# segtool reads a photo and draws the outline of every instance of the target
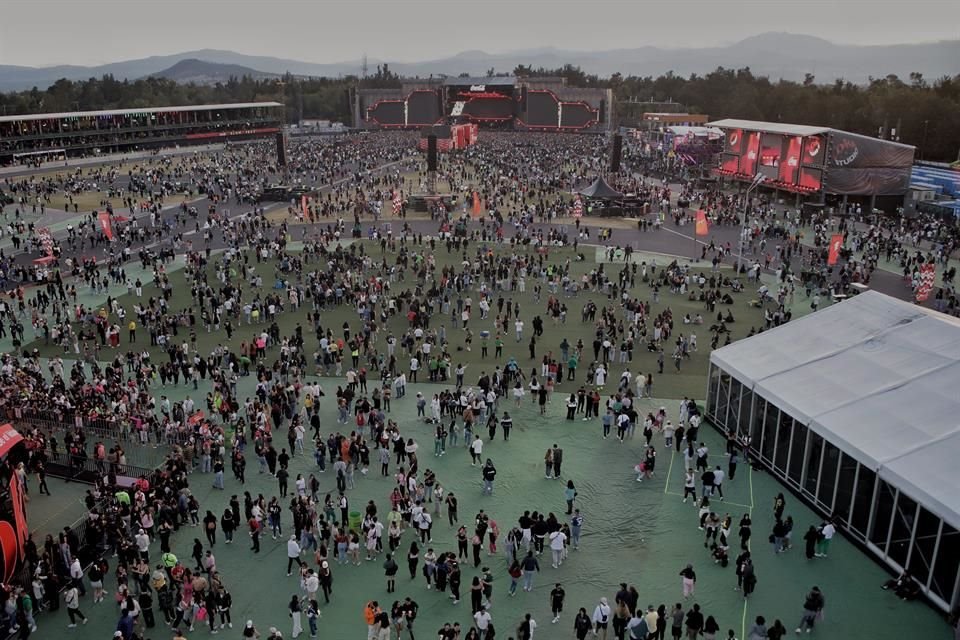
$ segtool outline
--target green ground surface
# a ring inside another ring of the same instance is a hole
[[[574,298],[561,298],[569,309],[566,323],[555,325],[546,313],[547,287],[538,303],[533,296],[534,278],[528,276],[525,292],[503,292],[503,298],[520,304],[521,318],[525,321],[524,340],[518,345],[512,331],[505,337],[505,356],[499,363],[493,360],[493,338],[490,342],[490,359],[481,359],[479,331],[492,330],[497,308],[494,304],[488,321],[480,321],[478,311],[470,323],[474,335],[472,352],[456,350],[464,345],[465,332],[454,328],[449,317],[433,316],[430,327],[446,326],[454,366],[461,361],[468,366],[468,378],[478,374],[480,370],[504,364],[511,354],[528,370],[538,364],[549,349],[559,358],[559,345],[565,337],[572,346],[581,338],[585,345],[585,354],[578,371],[584,372],[592,358],[593,324],[580,322],[582,307],[591,300],[601,307],[618,303],[603,293],[582,291]],[[691,328],[697,333],[698,351],[682,363],[678,373],[671,362],[672,343],[665,346],[665,374],[657,375],[656,355],[641,348],[634,351],[634,362],[608,366],[610,376],[616,380],[627,365],[634,372],[655,373],[654,394],[666,397],[702,397],[705,387],[704,378],[710,350],[709,325],[714,319],[701,304],[664,288],[651,308],[654,316],[669,306],[674,316],[674,338],[681,333],[689,335]],[[735,304],[729,307],[720,304],[717,310],[731,310],[737,321],[729,326],[734,340],[745,337],[752,327],[762,327],[762,311],[749,305],[753,291],[734,295]],[[268,325],[248,325],[244,322],[228,341],[225,330],[208,332],[197,326],[197,349],[207,354],[219,343],[236,349]],[[168,267],[173,288],[170,308],[177,311],[191,307],[190,289],[178,258],[179,269]],[[352,307],[338,307],[322,314],[323,327],[331,327],[338,336],[344,321],[358,327],[358,317]],[[302,305],[299,311],[284,311],[278,319],[281,336],[292,335],[298,322],[308,335],[310,325],[306,320],[309,305]],[[143,303],[160,292],[153,284],[145,284],[141,301],[126,293],[126,287],[113,286],[110,292],[132,317],[134,303]],[[262,296],[274,291],[272,287],[278,273],[275,259],[257,264],[251,259],[263,281],[257,292]],[[539,314],[545,322],[545,331],[538,344],[536,360],[530,360],[527,346],[533,331],[532,321]],[[459,267],[463,256],[437,245],[434,255],[439,269],[446,265]],[[149,347],[149,334],[141,328],[137,333],[136,349],[148,348],[155,358],[166,358],[159,347]],[[571,273],[577,277],[598,267],[591,254],[584,262],[572,262]],[[37,339],[26,347],[39,349],[42,356],[59,356],[62,349]],[[636,286],[629,292],[641,300],[652,301],[652,288],[638,277]],[[398,314],[388,321],[388,329],[399,337],[408,325],[405,317]],[[551,262],[559,262],[573,257],[573,250],[550,248]],[[682,318],[688,313],[693,316],[700,312],[704,317],[704,326],[683,325]],[[360,241],[375,261],[382,257],[379,246],[367,241]],[[414,287],[415,282],[408,273],[407,281],[395,284],[396,291]],[[604,265],[614,279],[622,263]],[[311,353],[318,347],[315,338],[307,337],[307,352]],[[564,383],[560,389],[576,389],[583,380],[583,373],[576,383]],[[118,351],[125,352],[129,347],[124,329]],[[113,349],[101,348],[100,360],[112,358]],[[657,264],[661,269],[673,258],[659,255]],[[180,328],[176,342],[188,339],[189,331]],[[211,282],[216,282],[214,264],[208,265]],[[694,270],[709,275],[709,266],[704,264]],[[518,253],[533,254],[533,249],[519,248]],[[399,366],[406,368],[406,361],[398,355]],[[804,304],[796,304],[796,313],[802,312]],[[314,263],[305,267],[307,271],[318,268]],[[511,248],[499,248],[498,252],[509,253]],[[427,245],[413,249],[430,251]],[[381,332],[381,348],[387,334]],[[652,323],[648,322],[648,331],[652,332]],[[643,254],[653,260],[656,255]],[[473,257],[474,244],[469,253]],[[100,304],[91,298],[91,304]]]
[[[733,568],[714,565],[703,547],[695,507],[681,502],[683,462],[658,440],[658,468],[654,479],[637,484],[633,470],[643,447],[639,437],[624,444],[599,438],[599,422],[565,421],[559,401],[551,403],[547,417],[540,417],[531,403],[510,408],[517,425],[508,444],[499,439],[486,445],[483,454],[493,459],[499,470],[493,497],[480,496],[479,468],[471,467],[465,449],[450,449],[444,458],[433,458],[429,427],[415,420],[415,392],[432,393],[437,387],[425,384],[409,386],[407,398],[395,400],[391,417],[421,444],[421,467],[434,469],[445,488],[461,497],[460,521],[468,522],[482,508],[506,530],[525,509],[552,511],[562,518],[564,479],[574,480],[585,519],[582,547],[555,571],[545,555],[533,592],[506,598],[509,581],[503,556],[484,558],[495,575],[492,615],[501,637],[508,637],[525,612],[530,612],[541,625],[537,637],[572,638],[572,619],[580,605],[591,611],[601,595],[611,598],[621,580],[637,586],[641,605],[681,601],[679,570],[691,562],[699,575],[695,600],[726,629],[734,629],[740,638],[744,623],[759,615],[781,619],[790,630],[796,625],[806,589],[817,583],[827,596],[826,617],[815,635],[826,640],[854,638],[894,639],[903,637],[903,624],[908,620],[911,638],[948,638],[948,630],[937,615],[922,603],[903,603],[878,588],[887,574],[845,540],[836,539],[828,559],[806,561],[800,548],[775,556],[765,540],[773,520],[771,502],[781,487],[766,474],[740,468],[734,481],[725,482],[726,502],[714,504],[720,515],[729,512],[736,521],[746,511],[754,512],[754,552],[758,589],[746,604],[738,592]],[[321,607],[320,638],[360,638],[365,631],[361,609],[370,598],[387,604],[409,595],[421,605],[417,628],[419,637],[428,637],[446,621],[470,624],[469,598],[455,606],[444,596],[426,589],[422,578],[411,581],[403,567],[396,594],[387,594],[380,562],[364,562],[361,567],[334,565],[334,590],[331,603]],[[240,535],[234,545],[216,544],[217,565],[234,597],[234,629],[226,637],[239,637],[243,620],[253,619],[262,633],[274,625],[290,638],[290,624],[284,608],[292,594],[300,593],[296,578],[286,578],[285,543],[265,538],[261,554],[253,555]],[[221,513],[231,493],[277,494],[274,479],[258,473],[252,464],[244,488],[231,478],[224,493],[211,489],[211,475],[193,474],[191,484],[203,508]],[[87,596],[80,605],[92,622],[69,633],[83,639],[108,638],[119,616],[110,599],[94,606]],[[383,508],[394,481],[372,471],[349,493],[352,509],[373,499]],[[555,442],[565,450],[563,480],[544,480],[541,460],[545,449]],[[566,610],[559,626],[550,625],[548,592],[558,580],[567,590]],[[433,549],[456,550],[454,530],[439,516],[435,521]],[[40,618],[39,638],[59,637],[67,616],[62,611]],[[789,495],[787,511],[801,531],[818,519]],[[174,552],[186,559],[198,529],[187,528],[174,537]],[[725,465],[720,439],[711,429],[703,430],[714,461]],[[299,456],[292,462],[292,474],[315,472],[312,458]],[[336,428],[332,402],[323,404],[324,431]],[[37,501],[60,502],[63,498],[61,481],[53,481],[54,499],[36,498],[30,509],[38,509]],[[647,400],[643,407],[665,406],[675,416],[676,401]],[[320,475],[321,494],[334,488],[330,472]],[[169,637],[170,631],[160,626],[146,633],[149,638]],[[199,626],[189,637],[207,637],[209,629]],[[464,566],[464,586],[478,572]],[[407,531],[400,546],[405,551],[413,537]]]
[[[494,496],[481,496],[479,468],[471,467],[467,451],[451,449],[442,459],[432,457],[432,429],[415,418],[415,393],[433,394],[438,385],[409,385],[407,398],[395,400],[390,418],[397,420],[404,435],[414,437],[420,445],[421,468],[433,468],[444,487],[461,497],[460,520],[468,524],[482,508],[506,531],[525,509],[555,512],[562,518],[564,480],[573,479],[579,493],[578,504],[586,518],[582,548],[555,571],[545,555],[533,592],[506,598],[509,580],[503,555],[487,559],[495,577],[492,616],[501,638],[509,637],[526,611],[541,623],[537,638],[572,638],[572,619],[581,605],[591,613],[600,596],[611,598],[622,580],[638,587],[641,605],[681,601],[679,572],[689,561],[699,573],[696,601],[726,629],[735,629],[738,638],[756,615],[781,619],[790,630],[797,624],[805,592],[816,583],[827,597],[826,619],[815,635],[826,640],[867,637],[882,640],[901,638],[907,620],[912,638],[948,638],[949,632],[936,612],[921,603],[903,603],[878,588],[888,574],[859,550],[837,537],[828,560],[805,561],[801,548],[776,556],[765,541],[773,522],[772,499],[783,487],[764,472],[749,472],[742,464],[734,481],[725,482],[726,502],[714,504],[720,516],[729,512],[736,522],[745,511],[754,513],[754,552],[758,589],[747,604],[735,590],[734,568],[713,565],[697,527],[696,508],[681,502],[683,461],[658,441],[658,468],[654,479],[637,484],[633,470],[643,451],[641,437],[623,444],[600,438],[599,422],[564,421],[561,395],[554,398],[543,418],[527,398],[518,409],[510,402],[500,407],[514,414],[516,427],[509,443],[487,442],[483,454],[493,459],[499,471]],[[360,638],[365,631],[361,609],[370,598],[386,604],[409,595],[421,605],[417,636],[429,638],[446,620],[468,626],[470,618],[469,596],[455,607],[446,597],[426,589],[422,577],[409,581],[403,561],[396,594],[387,594],[380,561],[356,567],[334,565],[334,592],[330,605],[321,605],[320,638]],[[253,556],[245,538],[239,535],[234,545],[216,544],[217,565],[234,597],[234,630],[223,633],[239,638],[243,621],[253,619],[263,634],[272,625],[291,637],[285,606],[292,594],[301,593],[295,578],[286,578],[285,541],[263,540],[263,553]],[[702,397],[709,346],[708,332],[699,330],[700,350],[676,375],[668,360],[665,375],[655,377],[655,400],[642,400],[642,412],[664,406],[675,420],[679,396]],[[31,494],[29,524],[39,537],[77,519],[84,488],[52,480],[53,498]],[[258,472],[252,460],[244,487],[228,476],[226,492],[212,490],[212,477],[196,473],[190,481],[202,507],[221,514],[232,493],[277,494],[276,481]],[[80,604],[92,623],[69,631],[71,635],[90,640],[110,637],[119,615],[110,599],[94,606],[88,595]],[[374,499],[384,512],[394,479],[380,477],[375,468],[368,477],[357,475],[357,488],[349,493],[352,510]],[[557,348],[562,337],[590,339],[590,325],[580,322],[579,308],[590,296],[573,298],[567,324],[555,327],[548,320],[543,348]],[[544,450],[555,442],[565,450],[563,480],[544,480],[542,462]],[[568,590],[565,612],[559,626],[550,625],[548,593],[557,580]],[[742,337],[759,317],[741,295],[734,306],[734,337]],[[62,611],[39,618],[38,638],[60,637],[67,618]],[[819,519],[789,494],[787,513],[794,518],[798,535]],[[454,529],[437,517],[432,547],[438,551],[455,550]],[[669,304],[677,317],[702,307],[664,291],[654,313]],[[174,552],[186,560],[199,529],[186,528],[174,537]],[[468,380],[494,360],[481,360],[476,339],[473,352],[456,352],[469,365]],[[534,304],[529,280],[526,294],[513,294],[528,321],[544,307]],[[702,429],[714,462],[725,465],[720,438],[710,428]],[[199,400],[207,391],[180,386],[154,389],[176,401],[189,394]],[[338,429],[331,394],[322,403],[323,433]],[[190,303],[180,270],[173,273],[175,309]],[[324,324],[335,327],[357,318],[351,310],[342,309],[324,315]],[[317,472],[312,457],[295,457],[290,474]],[[526,343],[518,345],[506,339],[505,356],[515,355],[528,367]],[[640,351],[632,370],[655,371],[654,356]],[[202,348],[212,347],[226,335],[199,333]],[[241,378],[239,397],[253,395],[255,378]],[[300,314],[281,316],[281,333],[290,333]],[[330,472],[319,475],[322,494],[333,489],[335,480]],[[442,249],[435,252],[441,266],[460,259]],[[147,638],[169,638],[171,631],[161,626],[148,631]],[[111,290],[128,309],[132,302],[120,286]],[[81,292],[87,304],[102,305],[105,297]],[[464,594],[476,571],[464,566]],[[272,282],[272,265],[260,265],[265,282]],[[634,294],[649,300],[649,287],[639,284]],[[342,379],[326,378],[321,381],[330,392]],[[208,628],[198,626],[190,637],[207,636]],[[455,346],[462,337],[448,327],[448,335]],[[408,531],[400,546],[405,552],[413,537]],[[575,265],[576,272],[596,266],[590,261]],[[665,265],[665,256],[641,255]],[[391,326],[397,332],[406,324],[396,318]],[[235,345],[246,336],[246,329],[235,334]],[[46,356],[57,351],[38,345]],[[144,295],[158,293],[150,284]],[[150,549],[156,561],[158,545]]]

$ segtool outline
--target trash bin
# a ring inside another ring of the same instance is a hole
[[[354,511],[349,513],[349,527],[355,531],[359,533],[362,525],[363,520],[363,516],[361,512]]]

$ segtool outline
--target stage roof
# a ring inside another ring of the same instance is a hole
[[[514,86],[517,81],[516,77],[448,77],[444,79],[444,84],[447,86],[486,85],[495,86]]]
[[[579,192],[582,195],[588,198],[605,199],[618,199],[623,197],[623,194],[619,192],[608,184],[602,177],[598,177],[592,184]]]
[[[150,107],[134,109],[106,110],[70,112],[30,114],[5,116],[0,116],[0,122],[11,122],[69,118],[129,115],[144,113],[165,113],[195,111],[206,111],[248,108],[271,108],[284,107],[280,102],[255,102],[253,103],[239,103],[164,107]]]
[[[825,133],[831,130],[831,128],[802,125],[733,119],[725,119],[708,123],[708,126],[717,127],[727,129],[741,129],[749,131],[757,131],[775,133],[786,135],[805,136],[815,135]]]
[[[960,320],[874,291],[867,291],[848,300],[712,352],[711,362],[865,465],[952,524],[960,528],[960,477],[955,468],[960,453],[960,397],[955,390],[960,386]]]

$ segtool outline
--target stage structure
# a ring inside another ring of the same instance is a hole
[[[0,165],[29,164],[110,153],[194,144],[206,144],[274,136],[282,131],[283,105],[276,102],[243,103],[74,112],[0,116]]]
[[[909,187],[915,147],[825,127],[728,119],[709,123],[724,132],[723,148],[714,171],[719,176],[750,183],[758,173],[764,177],[763,187],[809,196],[814,196],[822,202],[829,196],[841,196],[844,200],[849,196],[868,197],[872,201],[878,197],[894,197],[902,201]]]
[[[493,77],[487,78],[449,77],[441,80],[415,81],[406,82],[397,90],[361,90],[356,93],[355,127],[372,129],[412,129],[441,124],[473,124],[486,129],[561,132],[601,133],[610,129],[612,108],[612,90],[569,87],[564,78],[535,78]]]
[[[478,136],[478,126],[474,124],[461,124],[459,125],[437,125],[429,127],[424,127],[421,131],[421,136],[418,142],[418,149],[424,152],[428,150],[428,137],[434,134],[437,138],[437,152],[450,152],[455,150],[464,149],[476,143]]]

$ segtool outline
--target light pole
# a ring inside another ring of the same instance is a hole
[[[746,220],[750,197],[750,193],[763,182],[765,181],[765,177],[758,173],[754,177],[746,192],[741,212],[741,225],[739,243],[739,251],[736,266],[736,273],[738,277],[741,270],[741,262],[743,258]]]

